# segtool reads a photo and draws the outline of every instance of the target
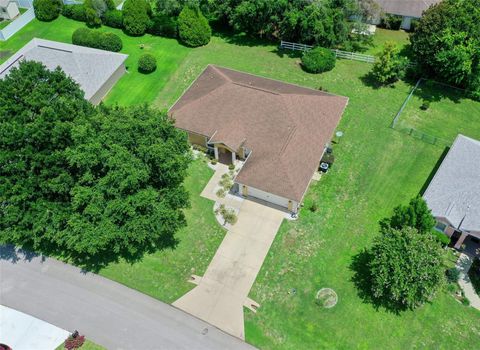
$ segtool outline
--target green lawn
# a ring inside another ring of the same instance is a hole
[[[397,124],[399,128],[405,129],[412,128],[424,133],[444,140],[448,143],[452,143],[458,133],[475,138],[480,139],[480,103],[474,101],[465,97],[464,91],[442,85],[429,81],[422,81],[418,88],[414,93],[406,106],[399,119]],[[427,110],[423,110],[419,107],[427,100],[431,104]]]
[[[374,55],[382,51],[385,42],[392,41],[397,44],[398,49],[401,50],[405,48],[409,43],[409,34],[403,30],[390,30],[381,28],[377,28],[373,38],[373,46],[369,48],[365,51],[365,55],[366,54]]]
[[[393,207],[406,202],[420,191],[444,151],[443,147],[430,145],[388,128],[390,123],[412,87],[404,82],[397,83],[395,87],[376,89],[365,84],[363,78],[372,67],[368,64],[340,59],[333,71],[319,75],[305,73],[299,66],[299,58],[278,51],[276,46],[237,36],[215,36],[209,45],[195,49],[185,49],[173,41],[157,38],[150,39],[171,48],[172,64],[158,81],[139,75],[138,88],[134,90],[134,78],[125,76],[109,97],[107,102],[133,103],[142,99],[129,97],[142,91],[143,100],[150,102],[155,94],[154,104],[162,108],[170,106],[206,66],[211,63],[315,88],[321,87],[335,93],[349,97],[349,104],[338,128],[345,134],[334,147],[336,162],[330,172],[310,188],[305,202],[317,201],[320,210],[314,213],[303,209],[297,222],[284,222],[276,238],[249,297],[262,304],[256,314],[245,310],[247,341],[266,349],[317,349],[324,348],[347,349],[355,348],[368,349],[470,349],[480,342],[480,312],[457,303],[447,292],[442,291],[432,303],[412,312],[393,314],[364,302],[351,280],[354,274],[350,266],[356,254],[369,245],[377,233],[379,219],[390,214]],[[114,264],[103,270],[101,274],[165,301],[172,301],[194,286],[185,282],[191,273],[202,274],[223,237],[223,231],[217,224],[212,212],[212,203],[198,196],[212,172],[199,160],[192,165],[186,185],[191,194],[192,208],[186,212],[189,226],[178,234],[180,242],[176,250],[159,252],[145,257],[142,262],[131,265],[124,263]],[[29,28],[30,36],[64,36],[67,43],[74,27],[82,24],[62,19],[55,23],[66,24],[61,35],[48,25],[36,22]],[[332,310],[322,310],[313,302],[316,291],[324,287],[334,288],[340,300]],[[130,51],[150,37],[132,38]],[[16,38],[7,49],[21,46]],[[442,99],[437,105],[449,104],[449,99]],[[25,38],[26,33],[20,33],[18,38]],[[288,292],[296,288],[296,294]]]
[[[128,71],[113,88],[107,96],[106,103],[117,103],[123,105],[139,104],[153,101],[162,88],[190,50],[179,44],[176,40],[147,35],[140,37],[131,37],[126,35],[120,30],[103,26],[100,30],[113,32],[120,36],[123,42],[123,48],[121,52],[130,55],[126,62]],[[35,19],[6,42],[0,42],[0,51],[9,51],[9,56],[0,55],[0,63],[4,61],[12,54],[23,46],[34,37],[70,43],[73,30],[86,25],[84,23],[71,20],[61,16],[53,22],[41,22]],[[139,73],[137,63],[140,55],[148,52],[157,58],[157,70],[149,75]],[[141,45],[145,46],[141,50]]]
[[[284,222],[249,296],[262,305],[256,314],[245,311],[247,341],[265,349],[332,348],[344,349],[357,348],[367,349],[444,348],[467,349],[480,341],[480,313],[457,303],[447,292],[441,292],[431,305],[427,305],[416,311],[396,315],[363,302],[351,280],[354,273],[350,267],[354,256],[370,244],[378,229],[377,220],[391,213],[393,207],[408,200],[419,192],[444,151],[442,147],[430,145],[392,130],[388,126],[412,87],[402,82],[397,83],[395,88],[376,89],[365,85],[361,79],[370,69],[370,65],[345,60],[339,61],[333,71],[320,75],[307,74],[298,67],[299,59],[279,54],[274,46],[240,42],[245,45],[234,44],[237,39],[215,37],[209,45],[192,52],[162,91],[155,102],[159,107],[169,106],[209,62],[261,75],[316,88],[321,87],[350,98],[349,104],[338,129],[344,131],[344,136],[335,147],[336,162],[331,172],[318,183],[311,186],[306,201],[316,200],[320,206],[317,213],[303,210],[297,222]],[[331,310],[321,310],[314,303],[315,292],[323,287],[333,287],[339,295],[339,304]],[[294,295],[288,292],[293,288],[298,292]],[[445,99],[438,104],[449,103]]]
[[[100,274],[166,302],[173,302],[195,286],[187,281],[192,273],[203,275],[216,250],[224,237],[225,231],[218,225],[213,212],[213,202],[200,196],[201,192],[214,172],[208,167],[203,159],[198,159],[191,165],[185,185],[190,194],[191,204],[191,209],[185,210],[188,226],[177,233],[178,244],[176,248],[157,252],[145,256],[142,261],[134,264],[123,262],[112,264],[100,271]]]

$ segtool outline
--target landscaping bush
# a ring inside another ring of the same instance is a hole
[[[438,230],[433,229],[432,232],[432,234],[441,245],[444,246],[448,245],[450,243],[450,239],[445,233],[437,231]]]
[[[153,35],[161,36],[166,37],[173,38],[177,37],[177,24],[176,19],[165,15],[159,15],[152,18],[149,25],[148,32]]]
[[[178,34],[182,42],[186,45],[192,47],[199,47],[208,44],[210,40],[212,32],[211,28],[207,20],[203,15],[198,8],[192,8],[185,5],[178,18]]]
[[[335,60],[336,62],[335,54],[331,50],[321,47],[317,47],[305,52],[302,57],[302,65],[304,69],[308,72],[313,73],[319,73],[328,71],[332,70],[335,66]]]
[[[382,18],[380,26],[385,28],[388,29],[395,30],[399,30],[402,22],[402,16],[387,14]]]
[[[123,25],[126,33],[130,35],[136,36],[140,36],[144,34],[150,24],[149,14],[151,11],[150,5],[144,0],[126,0],[124,4],[122,9],[123,13]]]
[[[38,20],[43,21],[51,21],[57,18],[60,14],[63,8],[63,4],[61,0],[34,0],[33,4],[35,16]]]
[[[480,260],[477,256],[477,258],[475,258],[468,272],[468,275],[475,290],[479,295],[480,293]]]
[[[111,10],[108,10],[105,14],[104,18],[103,23],[107,26],[115,28],[123,28],[123,16],[122,11],[115,9]]]
[[[102,23],[101,18],[98,16],[96,11],[92,8],[87,7],[86,9],[85,7],[85,21],[88,26],[93,28],[100,27]]]
[[[120,51],[123,46],[121,39],[115,34],[109,32],[105,33],[90,29],[86,28],[79,28],[75,30],[72,36],[72,44],[78,45],[100,49],[105,50],[116,52]]]
[[[312,212],[316,212],[318,209],[318,203],[317,205],[316,201],[312,201],[310,205],[309,206],[309,210]]]
[[[424,110],[428,110],[430,106],[430,102],[428,101],[424,101],[420,107],[420,109],[426,111]]]
[[[407,63],[405,58],[399,56],[399,51],[395,43],[391,41],[385,42],[383,50],[378,54],[374,64],[370,73],[373,78],[377,83],[385,85],[390,84],[395,82],[402,77],[405,73],[406,65]]]
[[[85,8],[83,4],[74,4],[72,5],[65,5],[63,6],[62,15],[73,20],[85,22],[86,20]]]
[[[458,269],[454,267],[447,269],[446,271],[446,275],[448,282],[455,283],[457,283],[459,279],[460,275],[460,273]]]
[[[138,61],[138,70],[143,73],[150,73],[156,70],[157,65],[156,64],[156,59],[153,55],[149,54],[145,54],[141,55]]]
[[[228,167],[229,170],[234,170],[235,169],[235,165],[234,164],[230,164]]]

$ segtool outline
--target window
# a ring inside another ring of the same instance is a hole
[[[437,222],[436,226],[435,224],[435,229],[439,231],[444,232],[447,226],[447,225],[441,222]]]

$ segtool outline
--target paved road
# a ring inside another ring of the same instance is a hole
[[[255,349],[249,345],[182,311],[112,281],[91,273],[83,273],[77,268],[52,259],[26,255],[9,247],[0,246],[0,304],[26,313],[69,331],[77,329],[89,339],[109,349],[225,349]]]

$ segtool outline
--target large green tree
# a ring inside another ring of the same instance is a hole
[[[445,0],[427,9],[420,20],[411,37],[413,53],[424,75],[466,88],[474,92],[480,98],[480,0]]]
[[[406,63],[405,59],[399,56],[399,51],[395,43],[390,41],[387,41],[384,46],[383,50],[377,55],[375,62],[372,67],[371,74],[375,81],[381,84],[387,84],[392,83],[396,81],[401,78],[404,72],[406,67]]]
[[[388,230],[389,228],[400,229],[407,227],[415,228],[418,232],[423,233],[431,232],[436,222],[425,200],[419,195],[410,200],[409,205],[401,205],[394,208],[393,214],[391,217],[383,219],[380,223],[382,230]]]
[[[432,236],[419,233],[415,228],[406,227],[400,230],[391,228],[385,231],[375,240],[370,252],[371,257],[369,262],[370,286],[373,297],[376,301],[390,309],[395,310],[413,309],[432,299],[444,280],[443,251]]]
[[[56,240],[57,234],[67,228],[71,212],[70,205],[70,192],[76,180],[69,169],[65,150],[73,145],[71,134],[76,119],[94,113],[91,105],[83,99],[84,95],[77,84],[58,69],[54,71],[48,71],[38,62],[22,62],[18,68],[13,68],[5,78],[0,80],[0,201],[1,205],[0,216],[0,239],[21,245],[30,244],[37,248]]]
[[[145,106],[128,108],[102,106],[95,108],[83,98],[83,93],[75,82],[59,70],[49,71],[39,63],[23,62],[0,82],[0,202],[2,206],[0,213],[0,241],[32,247],[41,251],[53,251],[93,267],[120,257],[135,259],[145,252],[175,245],[175,232],[186,224],[182,209],[188,206],[188,195],[182,185],[190,159],[189,146],[185,135],[176,128],[166,114]]]
[[[150,16],[152,11],[149,3],[145,0],[126,0],[123,5],[122,9],[123,15],[123,22],[124,28],[126,33],[133,36],[140,36],[145,34],[150,22]]]

